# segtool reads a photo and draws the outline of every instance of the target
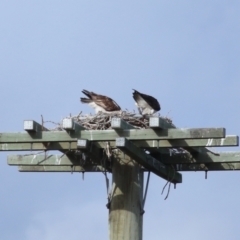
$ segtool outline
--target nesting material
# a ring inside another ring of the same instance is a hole
[[[111,129],[111,120],[113,117],[117,117],[122,119],[133,126],[138,129],[145,129],[149,128],[149,116],[144,116],[137,114],[133,112],[125,111],[124,111],[120,114],[111,114],[101,113],[94,115],[84,115],[80,113],[75,116],[71,116],[67,117],[70,118],[85,128],[89,130],[106,130]],[[62,124],[63,123],[57,124],[58,126],[50,130],[57,131],[64,130]],[[162,118],[166,121],[174,126],[171,119],[167,117],[159,117]]]

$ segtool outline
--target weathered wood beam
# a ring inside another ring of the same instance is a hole
[[[85,130],[85,128],[73,120],[74,119],[68,118],[64,118],[62,122],[63,128],[67,131],[73,131],[77,132],[81,130]]]
[[[83,161],[84,156],[81,154],[73,156],[65,155],[60,155],[56,154],[52,155],[38,154],[33,154],[31,155],[11,155],[7,156],[7,163],[10,165],[43,165],[60,166],[65,166],[80,165],[81,161]]]
[[[136,161],[144,167],[153,172],[157,175],[161,177],[174,183],[180,183],[182,182],[182,178],[181,174],[180,174],[173,169],[160,162],[144,152],[145,151],[139,148],[130,141],[129,141],[125,138],[117,138],[116,141],[116,147],[117,147],[130,156]]]
[[[84,139],[80,138],[82,139],[77,139],[77,143],[76,147],[79,151],[79,149],[87,155],[94,161],[96,161],[96,159],[100,159],[101,158],[100,149],[92,142],[90,142],[86,139]],[[71,118],[64,118],[62,123],[63,127],[67,132],[69,135],[70,136],[71,136],[82,131],[86,130],[85,128],[76,122]],[[70,151],[70,148],[69,149]]]
[[[163,164],[159,162],[156,162],[156,160],[148,155],[141,149],[125,138],[116,138],[116,147],[117,147],[123,151],[126,156],[127,153],[127,155],[131,157],[137,162],[149,170],[151,170],[156,174],[161,177],[167,180],[172,179],[169,181],[177,183],[178,182],[182,182],[182,176],[176,176],[176,178],[175,179],[175,174],[176,174],[173,169],[171,169]],[[129,129],[135,128],[133,126],[127,123],[122,119],[116,117],[112,123],[112,128],[114,124],[117,125],[116,131],[120,130]],[[145,160],[150,160],[151,162],[150,164],[149,162]],[[125,156],[121,158],[125,158],[127,157]],[[148,158],[150,157],[151,159]],[[167,172],[167,177],[166,175]]]
[[[34,166],[18,166],[18,171],[21,172],[102,172],[106,170],[101,166],[93,166],[95,165],[89,166],[55,166],[38,165]]]
[[[192,139],[180,140],[182,139],[176,140],[154,140],[136,141],[132,141],[138,146],[146,149],[157,148],[168,148],[189,147],[212,147],[235,146],[239,146],[239,137],[237,136],[226,136],[226,138],[212,139],[214,138],[206,139]],[[191,151],[191,149],[188,150]]]
[[[29,165],[36,164],[57,165],[61,165],[59,164],[66,165],[70,165],[74,164],[79,165],[79,163],[83,161],[83,158],[95,163],[99,163],[100,159],[102,159],[102,155],[103,153],[95,144],[91,143],[89,144],[87,140],[83,140],[79,139],[77,143],[75,143],[76,147],[75,147],[74,151],[72,151],[71,144],[67,143],[66,144],[65,149],[66,153],[61,155],[56,154],[52,155],[45,154],[43,155],[35,153],[30,154],[26,155],[9,155],[8,158],[8,164],[11,165],[19,165],[23,164]],[[41,146],[44,147],[44,145]],[[78,150],[77,152],[75,151]]]
[[[51,142],[47,144],[45,143],[40,142],[26,143],[10,143],[0,144],[0,151],[32,151],[51,150],[57,150],[61,151],[66,150],[76,150],[78,149],[77,142],[78,140],[74,141],[76,142]]]
[[[18,162],[24,162],[24,164],[32,165],[33,164],[40,164],[46,162],[46,165],[56,165],[61,164],[62,156],[65,160],[62,165],[67,161],[67,165],[75,164],[79,165],[79,159],[77,162],[77,159],[82,157],[91,159],[91,161],[98,160],[100,159],[102,155],[99,148],[93,143],[89,143],[89,141],[85,139],[78,139],[74,144],[74,150],[81,150],[77,155],[73,152],[72,146],[73,142],[61,142],[63,143],[55,142],[47,142],[37,143],[39,142],[33,143],[19,143],[21,148],[25,148],[24,144],[29,147],[30,144],[30,148],[28,150],[34,151],[32,150],[41,149],[46,151],[49,150],[58,150],[66,154],[60,156],[56,155],[51,155],[49,156],[45,155],[41,155],[17,156]],[[85,129],[84,127],[80,125],[70,118],[64,118],[62,122],[63,127],[66,131],[66,133],[70,135]],[[30,126],[28,129],[33,125],[36,129],[36,125],[39,133],[40,125],[34,121],[25,125]],[[4,144],[3,147],[6,151],[7,146],[12,143]],[[45,128],[45,132],[49,130]],[[28,134],[32,135],[32,131]],[[10,157],[9,164],[11,164]],[[54,156],[56,157],[54,161]],[[64,149],[63,145],[64,143]]]
[[[90,144],[90,142],[88,140],[84,139],[78,139],[77,142],[77,148],[80,149],[88,149]]]
[[[166,148],[189,147],[208,147],[239,146],[239,140],[238,136],[226,136],[226,138],[214,139],[198,139],[176,140],[131,140],[135,145],[142,148],[151,150],[153,148],[157,149],[158,148]],[[64,142],[51,142],[47,145],[43,143],[39,142],[27,143],[4,143],[0,144],[0,151],[27,151],[56,150],[78,150],[77,142],[82,140],[74,140],[76,141]],[[95,143],[97,147],[101,148],[105,148],[107,142],[103,141],[97,141],[93,143]],[[109,141],[109,144],[113,147],[115,147],[115,141]],[[191,151],[191,149],[188,150]],[[89,140],[84,140],[87,141]]]
[[[8,155],[7,160],[9,165],[79,165],[84,157],[81,152],[77,155],[56,155],[58,154],[50,155],[35,154],[29,155]],[[240,152],[226,152],[215,154],[209,152],[204,153],[191,156],[191,163],[196,163],[201,164],[206,163],[240,163]],[[189,157],[188,153],[183,154],[169,155],[163,154],[156,159],[156,161],[160,161],[165,164],[185,164],[189,163]],[[145,158],[149,158],[148,154]],[[95,159],[96,162],[100,159]]]
[[[236,170],[240,170],[240,163],[210,163],[208,164],[178,164],[176,165],[176,169],[179,171],[219,171]]]
[[[30,136],[34,135],[36,132],[49,131],[49,129],[47,129],[47,128],[42,125],[44,124],[40,124],[33,120],[25,120],[24,123],[24,130],[27,131]],[[50,144],[50,142],[44,142],[42,143],[43,147],[43,150],[47,150],[47,148]],[[59,149],[60,152],[64,153],[66,152],[62,149]],[[30,149],[29,149],[31,152],[32,148],[31,150],[32,146],[32,144],[31,142]]]
[[[33,120],[24,120],[24,130],[30,132],[38,132],[43,131],[47,131],[49,130],[42,125]]]
[[[21,172],[102,172],[106,170],[101,166],[94,165],[90,166],[83,166],[85,167],[79,166],[66,166],[58,165],[60,166],[42,165],[37,165],[33,166],[25,165],[22,165],[18,166],[18,171]],[[204,166],[206,165],[194,164],[189,165],[185,164],[179,164],[177,170],[180,171],[214,171],[235,170],[240,170],[240,163],[222,163],[217,165],[215,164]]]
[[[40,142],[58,142],[67,141],[65,142],[75,141],[79,138],[86,139],[93,141],[109,141],[114,140],[118,137],[124,137],[130,140],[159,140],[166,139],[170,140],[177,139],[194,139],[217,138],[225,138],[225,128],[191,128],[189,129],[167,129],[161,130],[145,129],[141,129],[119,130],[118,131],[112,130],[82,130],[78,132],[73,132],[71,135],[63,131],[36,132],[31,134],[25,133],[0,133],[0,143]]]
[[[223,152],[215,153],[208,151],[210,152],[199,153],[195,154],[191,154],[185,151],[186,152],[179,153],[173,152],[170,154],[154,154],[155,157],[160,161],[166,164],[172,164],[201,163],[201,164],[206,163],[227,163],[231,162],[232,163],[236,162],[236,163],[240,162],[240,152]]]
[[[167,120],[160,117],[150,117],[149,120],[149,127],[153,129],[164,129],[175,128],[173,124],[166,121]]]
[[[111,119],[111,128],[117,130],[122,129],[122,130],[126,129],[124,130],[128,129],[132,129],[136,128],[122,119],[120,118],[115,117]]]
[[[82,139],[77,139],[77,143],[76,146],[77,150],[80,150],[88,156],[91,160],[95,162],[97,160],[101,159],[102,153],[100,153],[100,148],[97,147],[95,143],[89,141],[89,140],[81,138]],[[67,132],[69,135],[70,136],[77,134],[81,131],[87,130],[85,128],[76,122],[71,118],[64,118],[62,123],[63,127]],[[75,146],[75,142],[73,142],[74,147]],[[71,143],[70,141],[69,144]]]
[[[185,161],[190,163],[194,157],[200,154],[205,154],[212,151],[204,147],[198,146],[182,146],[183,148],[189,152],[185,157]],[[210,146],[208,145],[214,146],[211,144],[215,141],[211,139],[210,141],[208,138],[208,144],[206,145]],[[159,150],[160,155],[165,152],[166,152],[164,148],[160,149]],[[166,128],[176,128],[175,125],[171,124]],[[154,156],[156,153],[154,152],[150,154]],[[238,141],[238,136],[237,139],[237,145],[239,144]],[[221,139],[220,146],[223,141]],[[166,121],[166,122],[168,121],[164,120],[162,121]],[[184,140],[187,141],[187,139]]]

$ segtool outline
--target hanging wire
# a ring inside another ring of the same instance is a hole
[[[167,182],[163,188],[162,193],[162,195],[167,185],[169,184],[168,189],[168,190],[167,194],[164,200],[166,200],[168,198],[170,191],[171,183],[173,180],[175,176],[176,171],[175,170],[173,166],[171,164],[171,166],[173,170],[173,176],[171,180],[172,181],[168,181],[171,179],[169,179],[169,175],[168,173],[168,178]]]
[[[145,211],[144,212],[144,208],[146,200],[149,183],[150,177],[150,170],[148,173],[146,185],[144,195],[142,204],[141,215],[143,215]]]

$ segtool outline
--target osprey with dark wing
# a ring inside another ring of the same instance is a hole
[[[146,94],[141,93],[133,89],[134,90],[133,95],[133,97],[136,103],[136,107],[137,106],[140,113],[140,114],[144,115],[148,114],[152,114],[158,111],[160,111],[161,108],[159,103],[158,100],[151,96]]]
[[[101,112],[107,113],[120,112],[121,110],[120,106],[112,99],[106,96],[87,91],[88,90],[83,90],[82,93],[83,93],[89,98],[80,98],[80,101],[83,103],[87,103],[93,108],[94,108],[96,113]]]

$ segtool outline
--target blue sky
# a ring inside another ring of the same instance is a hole
[[[134,110],[135,106],[132,97],[132,88],[156,97],[161,104],[161,116],[170,116],[177,127],[225,127],[228,135],[240,135],[239,121],[240,57],[240,5],[239,1],[132,1],[115,2],[111,1],[31,1],[1,0],[0,5],[0,85],[1,89],[0,100],[0,132],[16,132],[23,131],[23,121],[28,118],[41,122],[41,115],[47,120],[58,122],[69,114],[88,113],[93,112],[89,107],[80,103],[81,90],[86,89],[112,97],[123,109]],[[19,173],[16,167],[8,166],[6,160],[7,153],[0,152],[0,224],[1,240],[26,240],[39,239],[43,240],[82,239],[108,239],[108,212],[105,206],[107,201],[105,182],[103,174],[85,174],[84,182],[80,173]],[[240,172],[210,172],[206,181],[203,173],[183,173],[183,183],[178,185],[176,191],[172,188],[167,201],[161,193],[165,181],[152,174],[144,213],[144,239],[152,240],[161,239],[197,240],[228,239],[239,239],[239,224]],[[220,149],[214,148],[215,151],[239,151],[239,147]]]

